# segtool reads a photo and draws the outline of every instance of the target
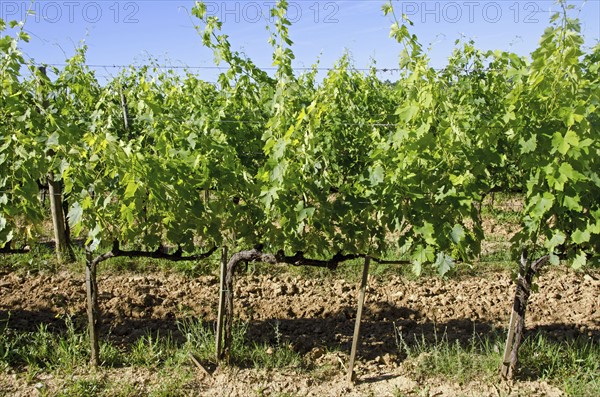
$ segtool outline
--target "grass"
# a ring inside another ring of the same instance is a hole
[[[423,334],[420,339],[416,337],[412,340],[406,340],[399,329],[396,329],[396,343],[399,354],[406,358],[403,365],[412,372],[417,378],[442,377],[460,383],[465,383],[475,380],[484,380],[491,381],[497,378],[498,370],[501,359],[501,349],[502,338],[492,336],[475,334],[465,343],[458,340],[450,340],[445,332],[441,335],[435,334],[433,341],[428,341]]]
[[[89,397],[101,396],[103,392],[107,387],[107,383],[104,381],[95,377],[91,377],[93,378],[77,380],[72,384],[68,386],[62,391],[58,392],[57,397],[84,396],[91,396]]]
[[[541,333],[527,338],[520,353],[521,360],[520,364],[522,375],[530,380],[539,378],[547,380],[560,386],[568,395],[577,396],[587,396],[600,395],[600,343],[590,338],[581,337],[568,341],[559,343],[550,340]]]
[[[89,354],[89,340],[85,330],[77,330],[72,321],[67,317],[65,332],[52,332],[43,324],[34,332],[19,332],[11,329],[5,324],[0,327],[0,373],[16,373],[29,385],[43,384],[38,391],[41,395],[72,396],[169,396],[188,395],[195,376],[195,368],[190,355],[208,367],[215,366],[215,338],[212,327],[199,320],[187,319],[179,323],[179,332],[183,338],[176,338],[170,334],[148,334],[138,339],[128,348],[119,347],[106,340],[101,343],[102,368],[97,372],[89,372],[88,366]],[[282,340],[277,325],[273,330],[276,343],[272,344],[251,342],[246,337],[247,323],[237,323],[233,329],[232,362],[237,366],[265,369],[286,368],[301,369],[305,367],[301,356]],[[156,374],[157,381],[144,387],[142,391],[133,383],[124,381],[110,382],[100,376],[103,370],[111,369],[130,368],[144,371],[148,374]],[[64,384],[58,387],[59,392],[52,394],[50,388],[38,381],[45,374],[51,374],[53,378],[62,379]]]
[[[4,326],[0,332],[0,369],[25,367],[29,373],[41,370],[54,370],[58,369],[66,373],[73,373],[77,368],[86,365],[89,355],[87,339],[86,335],[77,332],[71,321],[67,317],[66,322],[66,330],[61,334],[49,331],[45,324],[41,324],[36,332],[16,332]]]
[[[15,255],[0,255],[0,268],[7,271],[16,272],[32,273],[35,274],[43,272],[55,272],[61,267],[58,263],[53,250],[49,247],[45,245],[40,244],[38,245],[33,245],[30,251],[26,253]]]
[[[141,337],[126,349],[116,346],[105,340],[101,343],[103,367],[96,372],[86,369],[89,355],[87,334],[75,327],[72,321],[66,319],[66,329],[61,333],[52,332],[42,324],[36,332],[16,332],[5,325],[0,328],[0,373],[16,372],[26,384],[37,386],[47,373],[60,383],[49,386],[43,383],[39,390],[40,395],[73,396],[168,396],[189,395],[195,386],[196,370],[190,359],[191,354],[208,368],[215,365],[214,334],[211,326],[195,319],[188,319],[179,323],[179,335],[176,339],[173,335],[149,334]],[[435,333],[432,341],[424,336],[407,338],[398,327],[396,331],[397,354],[401,359],[402,370],[421,384],[426,384],[428,379],[440,379],[465,385],[472,381],[496,385],[505,335],[501,331],[485,334],[475,333],[467,340],[452,340],[445,332]],[[600,395],[600,344],[591,338],[580,337],[570,341],[555,341],[541,332],[527,336],[522,346],[518,380],[543,380],[558,387],[570,396],[583,396]],[[232,361],[236,366],[263,369],[289,368],[312,373],[318,378],[319,368],[310,368],[299,354],[283,340],[277,324],[273,325],[273,344],[251,342],[246,337],[247,324],[238,322],[233,330]],[[105,374],[120,368],[130,368],[134,371],[141,371],[151,380],[141,385],[136,375],[130,378],[112,379]]]
[[[429,341],[423,336],[409,340],[404,338],[401,331],[396,329],[396,343],[399,354],[404,357],[403,367],[418,379],[441,378],[462,384],[477,381],[492,384],[498,381],[498,370],[501,363],[505,333],[496,333],[483,335],[474,333],[468,341],[450,340],[446,334],[436,335],[433,341]],[[591,338],[579,337],[570,341],[555,341],[541,332],[526,337],[519,352],[519,372],[516,378],[522,380],[543,380],[558,387],[570,396],[585,396],[600,395],[600,344]]]
[[[522,195],[517,193],[511,193],[495,192],[488,196],[487,196],[482,205],[481,209],[481,213],[484,218],[489,217],[494,219],[500,223],[508,223],[513,224],[518,223],[519,217],[523,207],[523,201],[524,199]]]

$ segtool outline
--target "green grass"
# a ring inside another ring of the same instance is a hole
[[[57,397],[70,397],[85,396],[94,397],[101,396],[105,395],[105,391],[107,388],[107,383],[104,381],[95,377],[90,378],[82,379],[76,381],[70,385],[66,386],[62,391],[58,392]]]
[[[0,332],[0,369],[5,370],[9,368],[52,371],[69,374],[75,373],[78,369],[87,365],[89,358],[89,339],[85,330],[77,331],[68,318],[65,332],[58,333],[49,331],[46,325],[41,325],[36,332],[18,332],[4,327]],[[215,363],[215,337],[212,328],[198,320],[187,319],[179,323],[180,332],[184,338],[184,342],[176,342],[171,334],[147,334],[138,339],[126,349],[120,348],[105,339],[101,344],[101,357],[103,366],[112,367],[124,366],[154,368],[176,367],[189,362],[191,353],[202,362]],[[277,326],[273,328],[275,344],[259,343],[246,339],[247,323],[236,323],[234,327],[231,354],[232,361],[235,365],[256,368],[282,368],[287,367],[300,368],[304,366],[302,358],[289,344],[283,342]]]
[[[517,224],[522,210],[523,196],[515,193],[506,193],[496,192],[491,195],[487,196],[482,205],[481,212],[482,217],[487,217],[492,218],[498,222],[496,223],[502,223]]]
[[[15,272],[27,272],[35,274],[43,272],[56,272],[61,266],[57,261],[54,251],[48,246],[40,244],[32,245],[31,251],[21,254],[0,254],[0,269]]]
[[[188,386],[193,381],[195,368],[190,356],[207,366],[215,366],[215,338],[212,326],[199,320],[190,319],[179,322],[179,333],[184,338],[176,338],[170,334],[148,334],[138,339],[130,346],[118,347],[108,340],[101,341],[101,351],[102,369],[127,367],[145,369],[150,373],[156,373],[161,381],[141,393],[134,385],[126,383],[113,384],[89,371],[89,340],[85,330],[77,330],[72,321],[66,317],[66,329],[61,333],[51,331],[43,324],[34,332],[18,332],[4,325],[0,326],[0,373],[17,372],[29,384],[35,384],[38,377],[43,374],[52,374],[53,378],[62,379],[64,383],[58,396],[167,396],[190,395]],[[232,363],[237,366],[271,369],[282,368],[305,369],[303,359],[290,345],[283,342],[277,326],[273,328],[275,344],[250,342],[246,337],[247,323],[235,323],[231,353]],[[41,395],[45,395],[46,389],[40,389]],[[89,374],[81,377],[82,372]]]
[[[492,385],[498,381],[498,371],[501,361],[505,336],[502,332],[483,335],[474,333],[466,343],[455,340],[449,340],[447,334],[436,335],[433,341],[428,341],[424,336],[408,340],[403,337],[401,331],[397,330],[396,337],[398,353],[405,358],[402,366],[418,379],[441,378],[462,384],[475,381],[482,381]],[[585,396],[600,395],[600,344],[589,338],[582,337],[569,341],[556,341],[541,333],[526,337],[519,352],[519,369],[517,380],[543,380],[558,387],[570,396]]]
[[[99,274],[108,274],[128,272],[142,274],[151,272],[176,273],[192,278],[204,275],[217,275],[219,267],[219,259],[216,254],[212,257],[201,261],[186,261],[174,262],[163,259],[118,257],[110,259],[101,263],[99,267]]]
[[[404,338],[401,331],[396,329],[396,343],[399,354],[405,358],[403,365],[407,368],[418,378],[441,377],[460,383],[464,383],[475,380],[482,380],[491,381],[497,378],[498,370],[501,359],[501,339],[493,336],[482,336],[474,333],[467,343],[462,343],[457,340],[449,340],[447,334],[435,335],[434,341],[429,341],[423,336],[409,340]]]
[[[0,369],[26,367],[28,371],[49,370],[59,369],[63,372],[72,373],[77,368],[85,365],[89,359],[88,339],[86,335],[76,331],[72,322],[67,317],[66,322],[66,330],[60,334],[49,331],[47,325],[41,324],[36,332],[16,332],[4,326],[0,331]]]
[[[590,338],[581,337],[569,341],[555,342],[550,340],[541,333],[527,338],[520,353],[520,362],[521,376],[530,379],[544,379],[561,387],[569,396],[600,396],[600,343]]]

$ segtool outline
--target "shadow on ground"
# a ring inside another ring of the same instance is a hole
[[[365,360],[372,360],[388,353],[402,357],[402,344],[412,347],[425,341],[429,343],[444,342],[466,346],[472,343],[473,338],[486,338],[501,345],[505,336],[504,329],[499,329],[489,322],[458,319],[437,323],[428,321],[418,312],[405,307],[394,306],[387,303],[372,303],[365,307],[361,329],[361,338],[358,356]],[[246,339],[248,343],[268,344],[274,346],[282,343],[289,344],[301,355],[316,349],[349,351],[355,323],[355,308],[347,306],[325,317],[313,318],[278,318],[251,321],[247,324]],[[160,337],[169,337],[177,343],[185,340],[179,325],[183,318],[116,318],[109,313],[103,317],[100,333],[102,337],[119,346],[128,347],[141,337],[148,335]],[[51,310],[28,311],[22,310],[10,311],[0,310],[0,333],[10,330],[32,333],[44,324],[50,332],[61,333],[66,330],[66,316]],[[551,340],[563,342],[584,338],[600,344],[600,330],[588,330],[582,333],[576,325],[556,323],[527,329],[526,336],[541,334]],[[87,324],[85,313],[78,313],[69,317],[78,331],[85,332]],[[206,322],[204,326],[214,330],[214,322]]]

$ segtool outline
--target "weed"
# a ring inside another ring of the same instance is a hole
[[[600,395],[600,344],[591,338],[579,337],[573,340],[560,342],[554,341],[542,334],[538,334],[527,338],[524,342],[519,355],[520,359],[521,376],[528,378],[541,378],[562,387],[567,394],[575,396]]]
[[[505,335],[501,333],[487,335],[473,334],[467,343],[449,339],[445,333],[440,337],[436,334],[433,341],[427,341],[424,335],[406,341],[400,329],[396,328],[396,343],[398,351],[406,357],[405,365],[418,377],[425,378],[443,377],[461,383],[484,379],[491,383],[496,381],[501,357],[501,353]],[[525,338],[519,353],[521,371],[518,377],[529,379],[542,379],[563,389],[567,395],[577,396],[600,395],[600,383],[598,375],[600,371],[600,345],[594,340],[581,337],[571,341],[561,342],[553,340],[541,333]]]
[[[131,366],[152,367],[156,367],[162,364],[176,352],[177,348],[176,344],[174,343],[170,334],[168,334],[163,337],[162,338],[158,332],[155,336],[149,334],[138,339],[134,344],[130,352],[127,356],[127,363]]]
[[[492,336],[484,336],[474,333],[467,343],[462,343],[458,340],[451,341],[445,332],[440,336],[435,332],[433,341],[428,341],[424,335],[411,341],[405,339],[400,329],[396,328],[396,342],[399,352],[407,358],[407,364],[411,366],[418,377],[430,377],[441,376],[462,383],[474,380],[486,379],[490,380],[497,376],[497,371],[501,358],[500,353],[499,338]]]
[[[104,390],[106,386],[105,382],[94,378],[90,379],[81,379],[76,381],[57,394],[57,397],[94,397],[104,395]]]
[[[185,338],[185,343],[182,348],[187,352],[191,353],[201,361],[214,361],[216,356],[215,335],[211,327],[208,326],[200,320],[191,319],[187,319],[178,323],[178,328],[179,330]]]
[[[159,373],[159,378],[164,380],[159,383],[157,388],[151,391],[148,395],[152,397],[173,397],[190,395],[190,384],[193,379],[193,373],[187,368],[179,366],[176,370],[169,370],[171,371],[164,370]]]

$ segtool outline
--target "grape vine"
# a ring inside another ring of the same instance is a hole
[[[562,12],[555,15],[530,58],[503,51],[480,51],[472,41],[458,42],[444,70],[435,70],[405,17],[398,19],[391,1],[382,8],[394,21],[389,34],[400,46],[400,78],[392,83],[379,80],[374,67],[368,74],[356,70],[347,54],[320,80],[316,68],[298,76],[293,70],[294,55],[285,0],[272,9],[271,37],[274,73],[263,70],[232,48],[218,18],[206,16],[206,6],[199,2],[193,10],[203,45],[212,50],[217,63],[227,65],[214,85],[191,73],[164,70],[155,64],[122,70],[119,75],[103,84],[86,65],[86,47],[79,48],[63,69],[51,68],[47,77],[20,51],[29,39],[21,23],[0,21],[0,67],[2,86],[0,97],[0,250],[21,250],[36,239],[46,214],[38,186],[49,174],[61,183],[69,205],[67,220],[74,236],[84,237],[87,250],[96,254],[95,264],[118,255],[196,258],[221,246],[237,246],[239,259],[331,267],[347,259],[369,256],[378,262],[386,252],[398,253],[398,262],[409,262],[417,274],[427,265],[444,275],[459,262],[471,261],[479,255],[483,232],[480,210],[484,197],[495,191],[523,192],[522,229],[511,239],[516,258],[521,257],[520,280],[530,280],[546,261],[555,265],[564,259],[576,270],[597,259],[600,245],[600,145],[597,134],[600,123],[600,45],[585,47],[578,20],[570,18],[570,7],[561,1]],[[518,287],[527,290],[532,282],[521,282]],[[519,301],[523,318],[527,300]]]

